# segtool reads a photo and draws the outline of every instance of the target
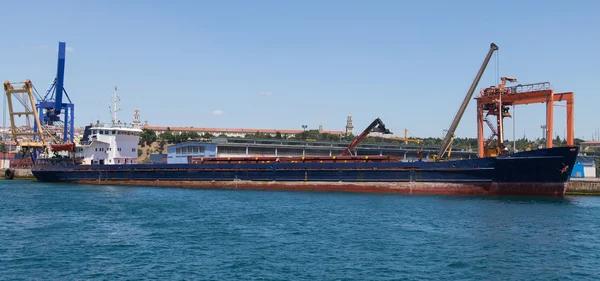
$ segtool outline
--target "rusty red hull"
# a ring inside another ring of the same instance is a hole
[[[560,183],[446,183],[415,182],[411,183],[388,183],[374,182],[352,183],[312,182],[266,182],[244,181],[220,182],[212,181],[155,181],[133,180],[78,180],[74,183],[87,184],[108,185],[151,186],[164,187],[209,189],[242,189],[265,190],[294,191],[323,191],[346,192],[383,193],[416,194],[453,194],[476,195],[529,195],[564,196],[566,189],[566,183]]]

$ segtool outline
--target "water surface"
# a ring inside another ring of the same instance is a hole
[[[51,184],[32,181],[0,181],[0,279],[51,280],[63,279],[94,280],[144,279],[193,280],[500,280],[592,280],[600,277],[600,197],[569,196],[565,198],[528,197],[442,196],[367,194],[327,192],[301,192],[192,189]]]

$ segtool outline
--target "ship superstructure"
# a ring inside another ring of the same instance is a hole
[[[84,136],[75,151],[75,158],[81,159],[81,164],[85,165],[98,164],[102,165],[123,164],[137,164],[137,148],[142,131],[139,127],[138,123],[133,123],[129,125],[122,123],[117,119],[118,105],[120,98],[117,94],[117,86],[114,87],[113,104],[111,107],[112,115],[112,124],[102,124],[98,122],[94,125],[87,126],[84,132]],[[134,118],[140,119],[137,109]]]
[[[106,125],[97,123],[96,125],[86,127],[83,139],[76,148],[75,157],[81,159],[83,165],[100,164],[135,164],[138,156],[137,149],[140,135],[143,131],[138,128],[115,124]]]

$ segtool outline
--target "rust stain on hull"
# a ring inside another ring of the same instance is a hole
[[[171,181],[141,180],[75,180],[69,182],[84,184],[143,186],[190,188],[227,189],[281,190],[286,191],[330,191],[376,193],[423,194],[450,194],[483,195],[533,195],[564,196],[567,184],[563,183],[495,183],[491,182],[459,183],[413,182],[395,182],[391,183],[371,182],[354,183],[350,182],[300,182],[254,181]]]

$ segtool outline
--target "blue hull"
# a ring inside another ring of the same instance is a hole
[[[146,185],[163,186],[272,189],[295,190],[333,190],[346,191],[457,194],[520,194],[543,195],[563,195],[578,153],[578,147],[559,147],[517,153],[495,157],[439,162],[307,163],[260,163],[238,164],[234,163],[208,164],[140,164],[116,165],[35,165],[32,170],[34,176],[41,181],[104,184]]]

